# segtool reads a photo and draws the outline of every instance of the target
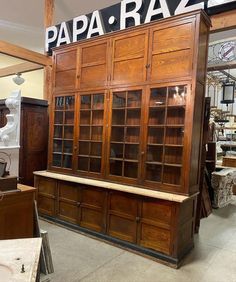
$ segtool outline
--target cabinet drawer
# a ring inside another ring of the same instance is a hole
[[[72,205],[64,202],[59,202],[59,204],[58,217],[62,219],[73,223],[77,223],[78,215],[78,207],[76,205]]]
[[[54,217],[55,215],[55,200],[52,198],[50,198],[39,195],[38,198],[38,208],[40,213]]]
[[[44,178],[39,178],[38,186],[38,190],[39,194],[41,194],[50,195],[54,197],[56,193],[56,181],[50,179]]]

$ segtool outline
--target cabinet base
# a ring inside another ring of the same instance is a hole
[[[193,245],[191,246],[187,249],[185,251],[180,258],[177,259],[159,252],[144,248],[135,244],[130,243],[101,233],[84,228],[75,224],[70,223],[59,219],[57,218],[53,218],[49,216],[40,214],[40,218],[47,221],[51,223],[54,223],[58,225],[79,233],[87,235],[95,239],[98,239],[104,242],[109,243],[116,246],[135,253],[136,254],[152,259],[158,262],[173,268],[179,268],[181,265],[184,257],[192,250],[194,246]]]

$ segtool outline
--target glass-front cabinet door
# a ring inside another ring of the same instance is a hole
[[[74,128],[74,115],[75,99],[74,95],[70,95],[66,96],[61,96],[55,97],[54,102],[54,124],[53,129],[52,156],[52,160],[51,165],[56,168],[72,169],[73,142]]]
[[[105,130],[104,129],[104,125],[105,93],[97,93],[93,94],[79,94],[79,107],[78,130],[78,141],[77,148],[78,146],[77,157],[77,171],[84,173],[95,173],[96,175],[101,174],[102,170],[102,165],[103,147]]]
[[[110,130],[110,137],[108,165],[108,171],[109,177],[114,178],[121,177],[126,179],[135,180],[139,177],[139,172],[140,140],[142,117],[141,111],[142,99],[142,90],[130,90],[126,91],[113,91],[111,94],[111,99]]]
[[[161,87],[151,88],[149,93],[148,118],[147,122],[146,151],[146,158],[144,168],[144,177],[145,181],[155,184],[156,183],[179,186],[181,183],[183,167],[183,148],[186,105],[187,85],[177,85],[179,86]]]

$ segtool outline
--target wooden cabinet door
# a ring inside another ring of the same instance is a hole
[[[147,52],[148,46],[148,30],[143,30],[140,32],[133,33],[128,33],[123,36],[116,36],[113,40],[112,63],[111,85],[128,84],[135,84],[144,82],[146,79]]]
[[[103,87],[107,85],[108,68],[108,58],[107,60],[108,53],[109,41],[98,41],[100,42],[85,44],[80,47],[80,59],[78,63],[80,68],[80,72],[78,77],[79,81],[80,89],[85,89],[92,88]]]
[[[94,188],[90,186],[80,186],[80,200],[79,204],[80,208],[79,221],[79,225],[82,227],[104,233],[105,232],[106,224],[105,220],[106,198],[107,200],[106,191],[103,190],[105,189]]]
[[[192,74],[193,64],[192,58],[193,54],[195,23],[192,19],[186,21],[186,20],[171,27],[163,28],[158,27],[151,30],[151,39],[149,59],[151,63],[151,67],[149,71],[149,81],[168,81],[178,79],[183,79],[190,78]]]
[[[79,195],[79,189],[77,184],[67,182],[59,181],[58,184],[58,217],[63,220],[73,223],[77,224],[78,223],[78,219]]]
[[[55,56],[55,78],[54,85],[55,91],[72,90],[76,89],[76,75],[77,55],[77,49],[73,49],[68,51],[57,53]]]
[[[42,177],[37,177],[38,181],[37,180],[38,195],[38,209],[40,213],[54,217],[56,214],[56,208],[57,188],[57,184],[56,180],[51,179]]]
[[[173,208],[171,202],[164,201],[150,198],[143,198],[140,203],[140,216],[139,221],[138,240],[138,244],[143,247],[155,250],[166,254],[170,254],[171,250],[171,227]]]
[[[115,192],[110,192],[108,202],[108,216],[107,220],[108,224],[107,229],[107,234],[109,235],[125,241],[136,243],[137,235],[137,230],[138,208],[138,198],[129,194],[125,193]]]

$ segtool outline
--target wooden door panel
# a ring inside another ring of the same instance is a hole
[[[90,205],[98,208],[102,208],[104,206],[104,202],[105,192],[103,191],[98,188],[84,188],[82,192],[81,198],[81,202],[84,204]]]
[[[104,87],[107,83],[107,70],[108,66],[107,59],[108,45],[108,41],[100,42],[95,44],[91,44],[83,45],[80,50],[81,55],[80,62],[80,72],[79,81],[81,89],[99,87]]]
[[[77,50],[73,50],[69,51],[57,54],[56,59],[56,72],[63,71],[67,70],[74,69],[76,68]]]
[[[127,34],[126,36],[118,37],[113,38],[113,50],[112,67],[112,71],[111,84],[115,85],[120,84],[132,84],[145,81],[146,79],[147,50],[148,40],[148,31],[143,31],[131,35]]]
[[[121,193],[111,192],[110,197],[110,204],[109,208],[110,212],[119,213],[117,214],[122,214],[129,217],[134,218],[137,216],[137,212],[138,200],[130,195],[124,194],[126,193]]]
[[[102,232],[104,228],[103,227],[103,218],[104,216],[102,211],[89,208],[81,207],[81,218],[80,225],[83,227],[100,232]]]
[[[78,209],[77,205],[74,205],[66,203],[61,201],[60,203],[59,201],[58,217],[69,222],[76,223],[77,223],[78,217]]]
[[[55,215],[55,200],[54,198],[50,198],[39,195],[38,196],[38,207],[39,213],[40,213],[54,217]]]
[[[184,49],[188,49],[192,47],[193,43],[192,39],[193,37],[192,33],[193,31],[193,26],[192,22],[185,24],[154,31],[153,34],[152,52],[156,54],[159,53],[163,53],[175,51]]]
[[[179,51],[153,55],[151,69],[151,80],[160,80],[175,79],[179,78],[188,77],[191,75],[192,69],[191,51],[189,50],[183,50]]]
[[[43,194],[45,195],[52,196],[54,197],[56,193],[56,181],[54,180],[49,179],[45,178],[39,178],[38,191],[39,194]]]
[[[101,65],[89,66],[83,67],[82,72],[81,70],[80,85],[82,89],[87,88],[97,87],[101,86],[101,87],[105,85],[107,80],[106,68],[107,68],[106,64],[99,64]]]
[[[75,89],[76,85],[76,70],[74,69],[72,70],[67,70],[62,72],[58,72],[56,75],[55,80],[55,89],[59,91],[60,90],[64,90]]]
[[[68,201],[76,203],[78,200],[78,187],[76,187],[76,184],[63,182],[59,182],[58,184],[59,194],[59,199],[62,200],[68,200]]]
[[[170,202],[152,199],[146,199],[142,201],[142,214],[141,216],[143,222],[145,220],[161,226],[167,226],[167,227],[171,225],[172,213],[172,206]]]
[[[134,243],[136,242],[136,238],[137,226],[136,222],[127,218],[120,217],[115,215],[110,215],[109,217],[109,221],[108,225],[109,225],[108,233],[109,235],[120,239],[123,240]]]
[[[140,232],[140,240],[139,244],[143,247],[149,248],[161,252],[168,254],[170,254],[170,247],[171,237],[170,232],[171,231],[160,228],[159,227],[141,223]]]

